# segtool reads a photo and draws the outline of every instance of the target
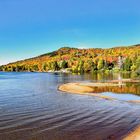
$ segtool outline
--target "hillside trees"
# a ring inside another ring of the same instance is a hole
[[[47,71],[47,67],[48,67],[46,62],[44,62],[42,66],[42,71],[45,72]]]
[[[38,65],[36,63],[34,66],[33,64],[32,70],[36,72],[39,71]]]
[[[80,60],[78,64],[78,72],[83,73],[84,71],[84,61]]]
[[[54,62],[49,62],[48,66],[49,70],[53,70],[56,71],[60,69],[58,64],[57,61],[52,61]]]
[[[104,60],[102,59],[101,58],[98,62],[97,69],[100,70],[104,68]]]
[[[60,69],[63,69],[68,68],[68,62],[64,60],[61,60],[58,64]]]
[[[23,71],[34,72],[46,72],[50,70],[55,71],[57,71],[63,69],[67,69],[67,68],[72,70],[72,72],[81,73],[86,72],[108,70],[106,71],[111,71],[115,70],[115,68],[119,70],[120,71],[132,71],[134,72],[139,71],[140,67],[140,45],[136,45],[138,46],[123,47],[119,47],[108,49],[95,49],[97,48],[91,49],[80,49],[74,48],[64,47],[56,51],[49,53],[33,58],[16,62],[15,63],[11,63],[7,65],[0,66],[0,71],[10,71],[19,72]]]
[[[131,69],[132,64],[132,60],[128,57],[127,57],[124,62],[123,66],[123,70],[128,71],[132,70]]]

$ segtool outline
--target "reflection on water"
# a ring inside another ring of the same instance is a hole
[[[100,74],[90,75],[86,74],[86,75],[55,74],[40,73],[0,73],[0,140],[55,140],[100,140],[115,139],[119,140],[123,136],[140,123],[140,105],[136,104],[119,101],[112,101],[106,100],[91,96],[85,96],[73,94],[66,94],[57,90],[57,87],[61,84],[69,82],[82,81],[93,82],[110,80],[118,78],[117,74],[104,75]],[[139,86],[131,83],[125,87],[125,93],[132,93],[136,94],[140,93]],[[120,88],[118,93],[122,93],[124,89],[120,90]],[[114,89],[115,94],[118,89]],[[127,78],[124,76],[122,75],[123,78]],[[136,90],[132,89],[136,87]]]
[[[126,83],[126,85],[118,86],[106,86],[100,87],[102,86],[98,87],[93,87],[94,94],[95,93],[110,92],[121,94],[123,93],[124,94],[129,94],[127,93],[132,94],[134,94],[140,96],[140,85],[137,83],[138,84],[134,83]]]

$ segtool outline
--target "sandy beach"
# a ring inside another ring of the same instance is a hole
[[[121,82],[123,83],[116,83],[115,81],[113,84],[111,80],[111,82],[101,83],[102,82],[94,83],[69,83],[63,84],[58,87],[58,90],[69,93],[76,94],[80,94],[85,95],[94,96],[106,99],[117,100],[119,99],[115,98],[105,95],[100,94],[100,93],[105,92],[111,92],[116,90],[111,90],[111,91],[109,90],[113,88],[110,87],[114,87],[117,91],[119,86],[120,87],[125,86],[125,83]],[[129,100],[126,102],[135,103],[140,103],[140,100]],[[104,89],[103,91],[101,90]]]
[[[111,86],[109,87],[114,86],[121,86],[119,85],[123,86],[124,84],[109,83],[69,83],[61,85],[60,85],[58,89],[65,92],[74,93],[80,93],[78,94],[85,93],[93,93],[94,92],[93,87],[102,87]]]

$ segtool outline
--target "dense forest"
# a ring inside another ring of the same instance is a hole
[[[61,71],[77,73],[89,72],[100,71],[105,71],[103,72],[110,71],[131,71],[140,74],[140,45],[133,45],[135,46],[121,47],[116,47],[107,49],[95,48],[85,49],[81,49],[66,47],[60,48],[59,50],[49,53],[41,55],[40,56],[12,63],[5,65],[0,66],[0,71],[12,71],[19,72],[23,71],[34,72],[42,72],[57,71]]]

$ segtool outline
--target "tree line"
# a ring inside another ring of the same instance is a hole
[[[5,71],[20,72],[24,71],[33,72],[42,72],[55,71],[59,71],[64,69],[71,72],[76,73],[92,72],[99,71],[125,71],[134,72],[138,74],[140,74],[140,46],[135,46],[137,47],[132,47],[105,49],[78,49],[65,47],[60,49],[57,51],[44,55],[34,58],[21,61],[20,61],[6,65],[0,66],[0,71]]]

